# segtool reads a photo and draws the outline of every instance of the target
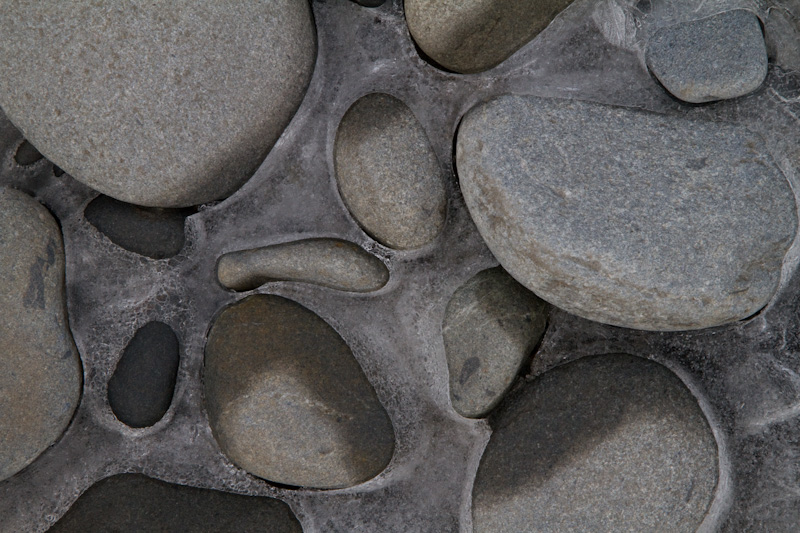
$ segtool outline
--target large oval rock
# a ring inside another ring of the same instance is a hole
[[[212,429],[223,452],[237,465],[255,475],[283,484],[321,488],[334,488],[354,485],[374,477],[388,465],[394,451],[394,434],[391,422],[351,351],[337,332],[315,314],[295,302],[277,296],[256,295],[223,310],[210,329],[205,359],[206,404]]]
[[[541,32],[572,0],[486,0],[405,0],[404,5],[406,18],[411,35],[421,50],[442,67],[460,73],[475,73],[494,67],[506,59]]]
[[[48,210],[32,198],[18,191],[0,188],[0,313],[0,396],[2,403],[0,410],[0,480],[7,478],[26,466],[58,439],[67,426],[80,398],[82,379],[80,359],[68,328],[64,287],[64,253],[60,229]]]
[[[626,355],[591,357],[553,369],[523,388],[489,418],[494,432],[481,460],[473,490],[474,532],[481,533],[557,532],[574,531],[641,531],[694,532],[705,517],[717,482],[717,444],[696,399],[672,372],[653,362]]]
[[[72,0],[44,4],[27,0],[4,5],[0,25],[0,105],[11,120],[44,155],[75,178],[108,195],[130,203],[161,207],[194,205],[228,196],[248,179],[289,122],[302,99],[314,65],[316,49],[315,31],[308,1],[299,0],[236,1],[225,2],[181,0],[165,4],[136,0],[123,4]]]
[[[342,199],[358,223],[376,240],[387,246],[398,249],[415,249],[429,243],[437,236],[444,224],[447,199],[442,171],[424,130],[412,112],[404,103],[386,94],[374,93],[360,98],[347,112],[339,125],[335,145],[335,163],[337,180]]]
[[[748,317],[764,306],[777,289],[784,255],[794,239],[797,223],[795,200],[788,183],[771,158],[761,137],[745,128],[728,123],[706,122],[578,101],[505,96],[474,109],[464,119],[457,140],[457,161],[462,191],[471,214],[492,252],[511,275],[550,303],[581,316],[614,325],[653,330],[678,330],[711,327]]]

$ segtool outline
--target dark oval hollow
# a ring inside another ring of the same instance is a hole
[[[14,156],[14,159],[16,163],[22,166],[29,166],[43,159],[43,155],[27,140],[24,140],[19,146]]]
[[[273,498],[238,495],[212,490],[189,487],[163,482],[139,474],[123,474],[103,479],[90,487],[49,531],[54,533],[115,532],[176,532],[198,533],[212,531],[222,533],[246,532],[301,533],[302,527],[287,504]]]
[[[102,233],[117,245],[135,253],[156,259],[163,259],[175,256],[183,247],[185,241],[184,226],[185,218],[194,213],[194,209],[177,209],[147,208],[123,202],[101,194],[89,204],[84,212],[85,218]]]
[[[171,404],[180,357],[178,340],[172,329],[166,324],[159,322],[150,322],[138,330],[125,349],[108,384],[108,397],[111,408],[117,418],[128,426],[140,428],[151,426],[161,419]]]

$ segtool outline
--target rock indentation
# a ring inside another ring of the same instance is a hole
[[[679,330],[711,327],[749,317],[766,305],[778,286],[783,259],[796,234],[797,216],[794,196],[785,178],[773,161],[761,137],[743,127],[729,123],[701,121],[585,102],[544,98],[503,96],[473,110],[465,117],[458,135],[457,155],[460,183],[469,211],[492,252],[511,275],[548,302],[585,318],[620,326],[652,330]]]
[[[678,99],[693,103],[699,103],[742,96],[755,90],[762,84],[767,74],[768,59],[766,45],[758,17],[752,12],[740,9],[728,11],[709,17],[662,28],[656,32],[647,45],[646,57],[648,67],[665,88]]]
[[[500,267],[481,271],[456,291],[447,306],[442,331],[450,378],[450,396],[453,407],[460,415],[468,417],[482,417],[498,403],[509,388],[524,362],[543,336],[547,320],[547,306],[544,302],[513,279]]]
[[[489,418],[494,431],[481,461],[473,490],[473,513],[475,533],[594,531],[649,531],[694,532],[705,517],[716,486],[718,474],[716,441],[696,400],[676,375],[661,365],[630,355],[588,357],[553,369],[518,391]]]
[[[225,455],[243,469],[267,480],[289,485],[322,488],[337,488],[355,485],[376,476],[388,465],[394,451],[394,431],[390,420],[353,354],[339,334],[317,315],[295,302],[274,295],[255,295],[225,309],[214,322],[209,334],[206,350],[204,379],[209,420],[216,439]]]
[[[163,5],[137,0],[125,5],[71,0],[44,4],[26,1],[5,5],[0,23],[0,105],[13,123],[55,164],[83,183],[117,199],[141,205],[171,207],[196,205],[228,196],[248,179],[287,125],[302,100],[315,63],[316,37],[309,2],[294,0],[212,2],[182,0]]]
[[[150,322],[137,331],[125,349],[108,384],[108,397],[111,409],[120,421],[131,427],[148,427],[159,421],[168,410],[172,400],[180,358],[180,346],[174,331],[166,324],[159,322]]]
[[[82,371],[79,356],[68,327],[66,312],[64,278],[65,259],[60,228],[48,210],[31,197],[16,190],[0,188],[0,321],[0,396],[2,403],[0,410],[0,480],[10,477],[29,464],[60,437],[67,426],[79,401],[82,383]]]
[[[238,291],[252,290],[270,281],[298,281],[316,284],[335,289],[353,292],[368,292],[378,290],[388,282],[389,270],[379,259],[352,243],[336,239],[321,239],[295,241],[261,248],[227,253],[220,258],[217,267],[218,281],[227,288]]]
[[[433,241],[444,226],[447,202],[443,173],[424,130],[412,111],[401,101],[387,94],[373,93],[361,98],[353,104],[341,120],[335,142],[335,171],[341,197],[356,221],[376,240],[389,247],[403,250],[419,248]]]

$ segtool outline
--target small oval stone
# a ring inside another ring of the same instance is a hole
[[[553,369],[513,394],[489,419],[493,432],[479,466],[473,492],[473,521],[475,533],[561,532],[572,531],[643,531],[694,532],[703,520],[711,502],[718,477],[717,448],[711,429],[695,398],[677,376],[659,364],[626,354],[585,358]]]
[[[403,250],[419,248],[434,240],[444,226],[447,201],[442,170],[423,128],[410,109],[400,100],[386,94],[374,93],[365,96],[354,103],[344,116],[338,128],[335,145],[335,163],[337,180],[342,199],[353,216],[368,234],[386,246]]]
[[[217,275],[221,284],[227,288],[238,291],[252,290],[270,281],[298,281],[316,284],[343,291],[366,292],[378,290],[388,282],[389,270],[379,259],[352,243],[336,239],[310,239],[224,254],[218,262]]]
[[[735,124],[702,121],[580,101],[527,97],[503,96],[473,110],[464,119],[458,135],[457,162],[462,192],[473,219],[493,254],[513,277],[550,303],[585,318],[619,326],[651,330],[681,330],[711,327],[747,318],[766,305],[778,287],[783,259],[796,234],[797,215],[794,195],[759,135]]]
[[[159,421],[168,410],[172,400],[180,357],[180,349],[178,340],[173,330],[166,324],[159,322],[150,322],[138,330],[125,349],[108,384],[108,397],[111,409],[120,421],[131,427],[148,427]]]
[[[295,302],[274,295],[255,295],[225,309],[214,322],[209,334],[206,350],[204,376],[206,405],[212,430],[222,450],[231,461],[252,474],[280,484],[320,488],[341,488],[361,483],[377,475],[388,465],[394,451],[394,434],[391,422],[353,354],[338,333],[317,315]]]
[[[526,0],[405,0],[404,7],[409,30],[418,47],[436,63],[449,70],[464,74],[484,71],[501,63],[541,32],[563,10],[571,4],[572,0],[540,0],[533,2]]]
[[[64,286],[65,260],[60,228],[48,210],[28,195],[12,189],[0,188],[0,313],[0,396],[2,403],[0,410],[0,480],[10,477],[29,464],[59,438],[69,423],[80,399],[82,380],[81,362],[68,327]]]
[[[453,408],[464,417],[482,417],[495,407],[512,384],[522,365],[543,336],[547,320],[547,306],[544,302],[513,279],[500,267],[481,271],[456,291],[447,306],[442,331],[450,378],[450,395]]]

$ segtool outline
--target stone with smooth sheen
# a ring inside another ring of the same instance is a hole
[[[614,325],[649,330],[689,330],[715,326],[747,318],[765,306],[777,289],[784,257],[795,236],[797,217],[795,199],[788,183],[771,158],[762,138],[744,127],[730,123],[702,121],[580,101],[527,97],[504,96],[473,109],[462,122],[457,141],[457,167],[466,204],[483,238],[504,268],[518,281],[550,303],[585,318]]]
[[[653,74],[672,95],[687,102],[700,103],[743,96],[757,89],[763,82],[767,74],[768,59],[766,45],[758,17],[748,10],[731,10],[709,17],[662,28],[655,33],[648,43],[646,53],[647,64]]]
[[[476,73],[498,65],[544,30],[559,13],[571,4],[573,0],[538,0],[534,2],[527,0],[405,0],[404,7],[409,30],[415,42],[428,57],[444,68],[459,73]]]
[[[92,486],[78,499],[61,519],[48,532],[53,533],[123,532],[202,533],[210,532],[227,533],[254,533],[266,531],[273,533],[302,533],[302,527],[287,504],[273,498],[247,496],[168,483],[136,474],[122,474],[103,479]]]
[[[353,243],[336,239],[308,239],[259,248],[227,253],[220,258],[217,268],[218,279],[224,287],[238,291],[252,290],[270,281],[296,281],[316,284],[335,289],[353,292],[368,292],[378,290],[388,282],[389,272],[386,266],[377,258]]]
[[[481,459],[473,490],[473,520],[475,533],[499,533],[589,531],[639,532],[643,531],[694,532],[703,521],[715,491],[718,475],[717,444],[698,402],[676,375],[657,363],[627,355],[608,355],[582,359],[551,370],[514,393],[489,419],[493,433]]]
[[[390,420],[350,349],[336,331],[317,315],[295,302],[273,295],[255,295],[225,309],[213,323],[206,348],[204,378],[206,405],[212,430],[223,452],[235,464],[254,475],[286,485],[322,488],[338,488],[356,485],[378,475],[388,464],[394,451],[394,431]]]
[[[226,2],[177,0],[167,3],[133,0],[124,3],[71,0],[44,3],[26,0],[4,4],[0,25],[0,107],[41,153],[73,177],[103,193],[129,203],[161,207],[185,207],[224,198],[241,186],[252,174],[283,131],[302,100],[313,69],[316,53],[316,34],[309,3],[303,0],[230,1]]]
[[[482,417],[495,407],[512,384],[521,367],[544,334],[547,320],[547,304],[517,282],[501,268],[497,267],[480,272],[456,291],[447,306],[442,331],[450,378],[450,395],[453,408],[464,417]]]
[[[0,410],[0,480],[10,477],[29,464],[60,437],[66,428],[79,401],[82,383],[81,363],[70,333],[66,313],[64,278],[65,260],[60,228],[48,210],[31,197],[16,190],[0,188],[0,313],[0,396],[2,403]]]
[[[345,204],[357,222],[376,240],[389,247],[403,250],[419,248],[433,241],[444,226],[447,202],[443,173],[424,130],[412,111],[403,102],[386,94],[374,93],[365,96],[354,103],[344,116],[339,126],[335,143],[335,167],[339,190]]]

